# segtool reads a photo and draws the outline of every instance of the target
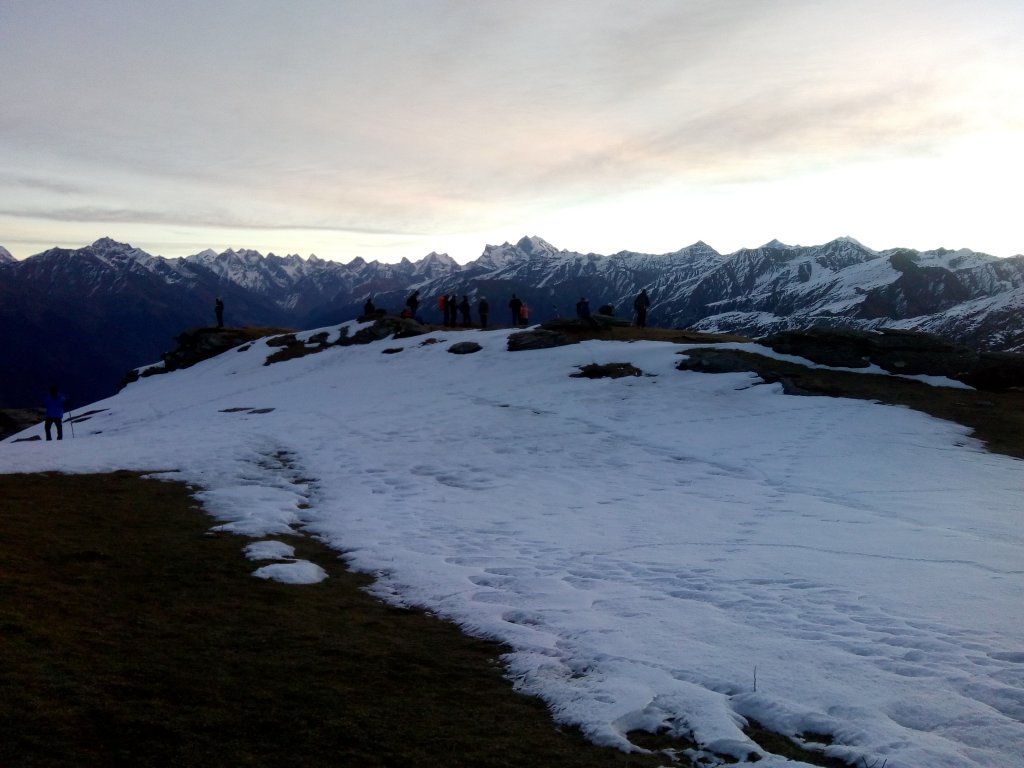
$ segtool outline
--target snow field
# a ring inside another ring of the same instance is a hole
[[[681,347],[651,342],[593,342],[537,352],[505,352],[506,331],[434,333],[443,343],[422,345],[422,337],[328,350],[297,360],[265,367],[266,345],[233,351],[184,371],[143,379],[98,406],[110,409],[81,425],[73,442],[0,444],[0,471],[166,469],[204,489],[197,496],[223,529],[256,538],[303,530],[331,543],[355,568],[377,575],[374,592],[393,602],[429,608],[473,632],[509,643],[508,673],[522,690],[544,697],[558,720],[578,725],[598,743],[625,747],[629,729],[663,727],[697,741],[703,751],[744,759],[758,748],[740,730],[746,716],[785,733],[833,734],[829,753],[846,759],[887,760],[888,768],[984,768],[1024,765],[1024,540],[1020,526],[1021,463],[984,452],[963,428],[902,408],[831,398],[792,397],[748,374],[708,375],[674,370]],[[597,381],[570,378],[577,365],[628,361],[653,376]],[[484,350],[466,357],[445,353],[451,342],[477,340]],[[268,413],[223,412],[238,407],[274,409]],[[759,767],[796,765],[770,756]]]

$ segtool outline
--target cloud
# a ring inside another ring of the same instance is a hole
[[[768,182],[891,158],[940,157],[951,142],[994,126],[1024,134],[1024,55],[1007,29],[1024,20],[1019,5],[998,0],[844,4],[789,0],[649,0],[470,2],[465,0],[310,2],[301,13],[281,2],[182,3],[171,6],[100,0],[96,4],[60,13],[50,4],[20,4],[4,9],[0,69],[18,75],[0,80],[0,150],[9,161],[0,182],[0,206],[8,215],[67,222],[97,222],[370,233],[422,234],[481,231],[554,215],[565,207],[615,202],[654,189]]]

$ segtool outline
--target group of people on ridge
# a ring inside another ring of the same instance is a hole
[[[441,294],[437,300],[437,305],[442,314],[444,327],[472,327],[472,307],[467,295],[463,295],[460,301],[456,294]],[[511,323],[514,327],[529,325],[530,307],[514,292],[508,304]],[[646,327],[646,319],[650,301],[645,288],[634,299],[633,306],[637,327]],[[419,320],[420,290],[415,290],[406,300],[402,316]],[[479,327],[488,328],[489,304],[485,297],[480,297],[477,302],[477,312],[479,319]],[[577,318],[588,319],[592,316],[588,300],[583,296],[576,304]],[[369,318],[373,314],[374,306],[369,298],[364,306],[364,317]],[[599,314],[610,315],[614,314],[612,305],[604,305],[598,310]]]
[[[460,325],[467,328],[472,326],[471,307],[468,296],[463,295],[460,302],[455,294],[442,295],[438,299],[438,308],[442,311],[444,327],[455,327]],[[489,305],[485,297],[481,297],[477,303],[477,310],[480,321],[481,327],[486,328],[489,311]]]

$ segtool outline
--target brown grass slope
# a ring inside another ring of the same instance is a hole
[[[656,766],[663,760],[594,747],[577,733],[556,729],[541,702],[514,693],[497,660],[501,647],[464,636],[455,627],[425,614],[386,606],[361,591],[368,579],[346,571],[336,554],[306,537],[291,540],[299,555],[319,563],[331,576],[319,585],[284,585],[251,577],[258,564],[244,559],[242,537],[208,533],[211,521],[194,503],[188,488],[123,472],[94,476],[0,474],[0,767],[183,766],[404,766]]]

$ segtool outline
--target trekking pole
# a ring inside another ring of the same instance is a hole
[[[70,425],[71,429],[72,438],[74,439],[75,435],[74,433],[73,420],[69,411],[67,418],[67,423]]]

